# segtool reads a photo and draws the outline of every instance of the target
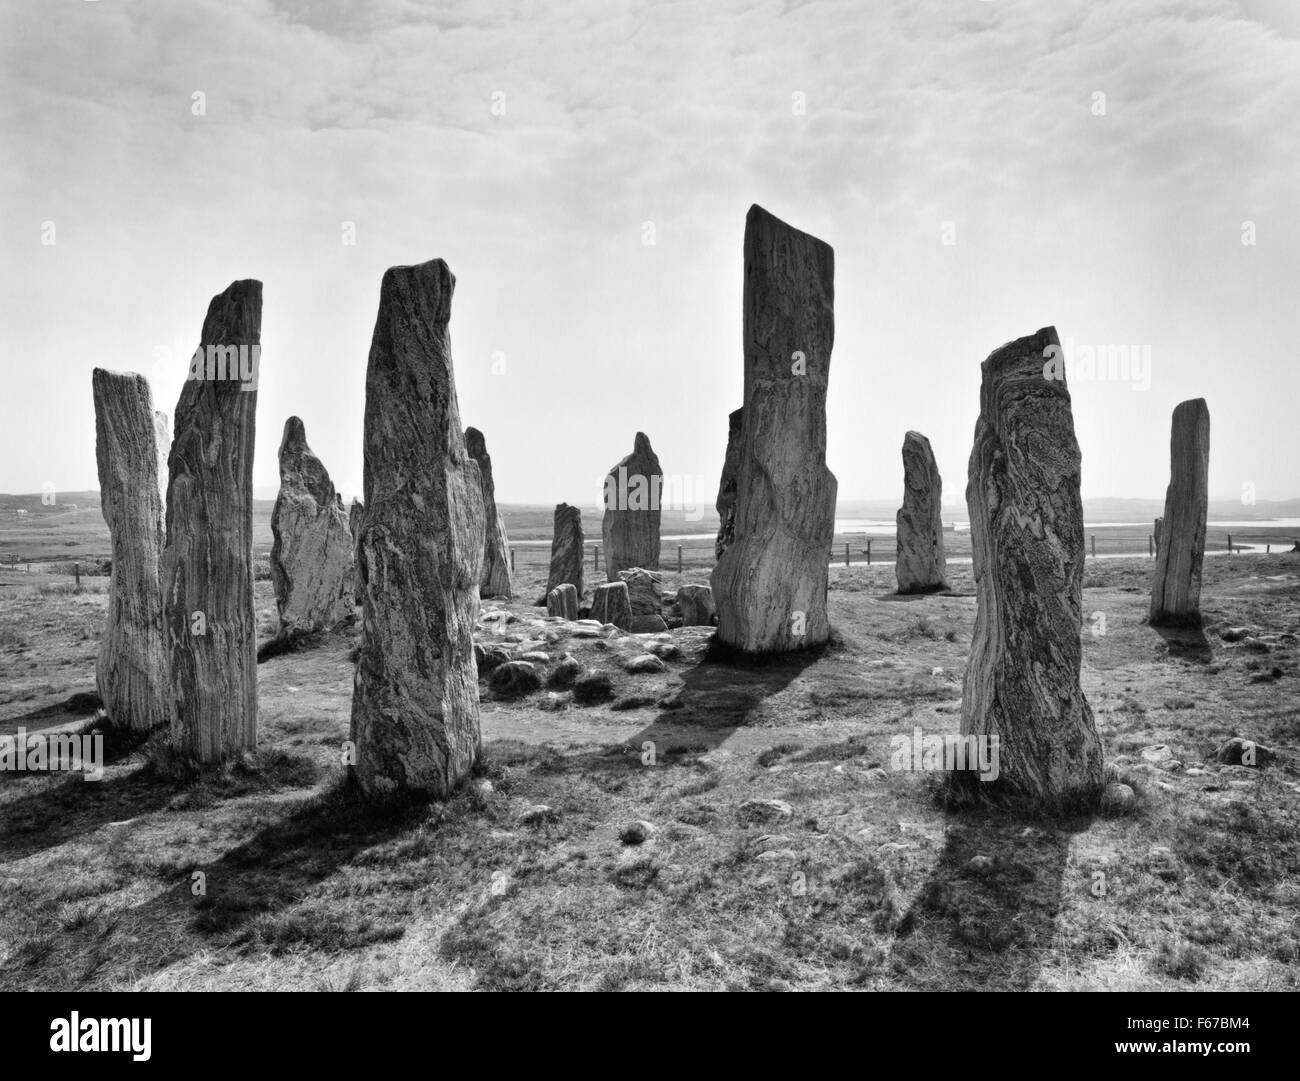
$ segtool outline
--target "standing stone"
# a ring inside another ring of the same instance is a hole
[[[662,573],[638,567],[619,572],[619,579],[627,584],[632,613],[636,616],[662,615]]]
[[[479,466],[487,526],[485,532],[484,555],[480,597],[498,597],[509,599],[513,596],[509,557],[509,547],[504,522],[496,507],[492,465],[483,434],[477,428],[469,427],[464,431],[467,451]]]
[[[304,423],[296,415],[287,419],[279,452],[280,488],[271,519],[273,543],[269,565],[279,613],[281,636],[325,630],[352,615],[355,591],[353,538],[349,518],[324,466],[307,445]]]
[[[712,624],[714,618],[715,610],[710,587],[696,584],[689,584],[679,587],[676,597],[678,608],[683,626],[707,626]]]
[[[1158,549],[1162,536],[1164,518],[1158,517],[1154,519],[1153,528],[1154,543]]]
[[[547,596],[547,610],[549,616],[558,616],[567,620],[576,620],[578,616],[578,597],[575,587],[569,583],[565,583],[550,591]]]
[[[1200,398],[1181,402],[1173,412],[1171,435],[1171,478],[1168,488],[1155,561],[1150,609],[1150,624],[1200,626],[1199,603],[1207,521],[1210,420],[1206,401]]]
[[[619,581],[615,583],[602,583],[595,586],[591,610],[591,618],[603,624],[612,624],[621,629],[628,629],[633,619],[626,582]]]
[[[946,568],[941,511],[942,484],[930,443],[924,435],[914,431],[907,431],[902,448],[905,491],[903,505],[896,516],[897,550],[895,569],[899,594],[931,592],[948,588],[945,578]]]
[[[659,567],[662,476],[661,466],[647,436],[637,431],[632,453],[620,460],[606,476],[604,487],[604,514],[602,526],[607,581],[617,581],[621,570],[634,567],[654,569]]]
[[[173,741],[178,751],[205,766],[257,747],[256,619],[253,602],[252,531],[252,484],[263,284],[255,280],[240,280],[212,300],[204,322],[200,344],[176,407],[174,440],[170,451],[162,587],[174,709]],[[242,378],[233,357],[243,357],[245,374],[253,372],[253,379]]]
[[[1080,492],[1080,454],[1073,427],[1071,399],[1063,378],[1045,378],[1044,358],[1060,351],[1056,329],[1049,327],[998,348],[983,362],[980,407],[969,468],[967,492],[977,598],[977,617],[963,691],[961,734],[998,738],[999,785],[1014,792],[1055,800],[1095,794],[1102,782],[1102,747],[1080,681],[1084,533]]]
[[[352,537],[353,555],[353,604],[360,607],[363,603],[363,592],[357,570],[359,565],[358,556],[358,547],[364,519],[364,505],[357,499],[353,497],[349,510],[349,529]]]
[[[567,582],[573,585],[579,598],[584,594],[584,565],[583,550],[585,541],[579,508],[561,502],[555,507],[551,559],[546,593]]]
[[[744,250],[744,399],[737,459],[734,541],[723,552],[710,578],[718,616],[718,639],[729,646],[749,652],[788,651],[821,644],[830,636],[826,607],[829,550],[833,539],[837,483],[826,465],[826,397],[834,328],[833,302],[834,254],[829,245],[788,225],[754,205],[747,217]]]
[[[150,389],[145,377],[131,373],[112,373],[96,367],[91,375],[96,419],[96,451],[102,511],[111,535],[112,565],[107,618],[97,663],[97,689],[110,721],[119,728],[142,732],[171,722],[171,694],[159,574],[162,526],[162,501],[157,480],[158,458]]]
[[[159,491],[162,519],[165,523],[166,499],[168,480],[168,464],[171,442],[171,434],[169,418],[165,412],[155,410],[153,414],[156,451],[156,471]],[[160,534],[160,551],[163,538]]]
[[[442,259],[394,268],[385,272],[368,362],[364,427],[364,517],[360,535],[358,573],[363,593],[363,625],[352,707],[351,730],[357,757],[353,772],[364,795],[376,799],[416,796],[447,797],[468,775],[478,758],[481,746],[477,673],[472,636],[478,612],[485,516],[479,470],[465,447],[456,394],[448,328],[455,278]]]
[[[715,506],[721,522],[715,544],[715,558],[720,560],[724,551],[733,542],[735,530],[735,511],[737,488],[737,478],[743,415],[743,407],[729,414],[728,437],[718,494]]]

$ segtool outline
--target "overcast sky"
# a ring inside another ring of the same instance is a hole
[[[91,368],[141,371],[151,378],[157,407],[172,413],[209,299],[239,277],[265,282],[256,487],[274,495],[281,427],[295,413],[343,493],[360,493],[365,367],[384,269],[441,256],[458,276],[451,329],[462,418],[485,431],[502,502],[595,502],[601,475],[647,431],[668,474],[701,478],[712,505],[731,411],[742,401],[741,309],[743,220],[754,202],[836,249],[836,340],[830,372],[828,460],[843,500],[902,497],[900,446],[909,427],[930,436],[951,501],[961,500],[978,403],[979,363],[997,345],[1051,323],[1077,345],[1149,348],[1149,380],[1070,379],[1086,496],[1164,496],[1171,409],[1184,398],[1206,397],[1212,417],[1210,494],[1233,497],[1251,482],[1260,500],[1300,496],[1296,465],[1296,297],[1300,276],[1300,3],[1284,0],[895,0],[800,3],[500,3],[399,0],[4,3],[0,29],[0,342],[0,492],[96,488]]]

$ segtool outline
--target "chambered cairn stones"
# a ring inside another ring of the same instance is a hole
[[[930,444],[924,435],[914,431],[907,431],[902,448],[904,475],[904,501],[896,516],[897,550],[895,569],[899,594],[926,593],[947,589],[946,568],[941,511],[942,483]]]
[[[482,432],[472,426],[465,429],[465,442],[467,450],[479,467],[486,520],[483,566],[480,587],[480,596],[511,599],[513,595],[510,569],[508,541],[504,523],[497,509],[491,459]]]
[[[602,527],[607,581],[619,581],[619,572],[631,568],[658,569],[660,554],[660,501],[663,478],[660,464],[647,436],[637,431],[632,453],[620,460],[607,474],[604,485],[604,513]]]
[[[485,517],[479,469],[466,450],[457,400],[448,328],[455,278],[442,259],[417,265],[396,267],[385,272],[368,363],[364,423],[364,513],[360,530],[357,571],[363,598],[363,623],[352,708],[353,773],[364,795],[378,801],[448,796],[468,775],[480,753],[479,695],[472,634],[478,613]]]
[[[572,621],[578,619],[578,596],[575,586],[569,583],[564,583],[549,591],[546,601],[548,616],[555,616]]]
[[[615,583],[600,583],[594,589],[591,610],[591,618],[603,624],[611,624],[625,631],[631,627],[633,616],[627,583],[621,580]]]
[[[1171,477],[1167,492],[1164,513],[1156,538],[1157,548],[1148,621],[1153,625],[1200,627],[1201,619],[1199,604],[1207,519],[1210,422],[1208,408],[1204,398],[1181,402],[1174,410],[1171,433]]]
[[[734,538],[738,464],[743,415],[743,407],[729,414],[728,437],[718,495],[715,504],[720,521],[719,531],[715,543],[715,558],[719,560]]]
[[[961,729],[963,736],[997,737],[998,774],[991,784],[1014,794],[1061,803],[1094,798],[1102,783],[1102,749],[1091,710],[1080,688],[1082,593],[1084,535],[1080,491],[1080,453],[1074,432],[1070,396],[1064,378],[1046,377],[1044,358],[1061,349],[1055,328],[1049,327],[996,349],[983,363],[979,414],[970,461],[967,490],[978,613],[963,690]],[[981,775],[961,772],[964,781]]]
[[[748,213],[744,245],[744,401],[737,455],[734,537],[720,557],[710,579],[718,617],[718,639],[727,646],[747,652],[787,651],[818,645],[829,637],[827,610],[828,554],[833,538],[837,482],[825,464],[827,383],[834,332],[834,256],[830,245],[791,227],[755,205]]]
[[[263,284],[253,279],[235,282],[210,302],[201,337],[176,407],[166,506],[166,537],[161,578],[174,712],[173,743],[178,753],[206,766],[257,747],[256,621],[253,600],[252,535],[252,483]]]
[[[96,368],[91,374],[96,422],[96,451],[102,510],[111,535],[112,564],[107,621],[97,663],[97,689],[110,722],[121,729],[144,732],[171,722],[171,692],[160,581],[163,502],[158,483],[157,437],[150,389],[145,377],[132,373],[115,373]]]
[[[273,541],[269,565],[278,609],[281,638],[329,629],[353,614],[355,589],[354,574],[354,548],[350,521],[324,465],[308,446],[303,422],[295,415],[286,421],[279,451],[280,488],[271,518]]]
[[[584,535],[579,508],[561,502],[555,507],[551,556],[546,590],[548,594],[558,586],[567,583],[574,585],[580,603],[584,592],[584,572],[583,559]],[[545,604],[545,598],[539,603]]]

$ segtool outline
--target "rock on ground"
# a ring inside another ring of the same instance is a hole
[[[625,582],[620,581],[612,583],[603,583],[597,586],[593,595],[591,610],[593,619],[598,620],[602,625],[612,624],[620,629],[627,629],[631,623],[632,617],[628,588]]]
[[[631,610],[634,616],[662,615],[662,573],[638,567],[619,571],[617,578],[611,578],[611,581],[621,580],[627,585]]]
[[[696,584],[688,584],[680,587],[677,592],[676,600],[683,626],[707,626],[712,624],[715,611],[710,587]]]
[[[578,598],[575,586],[569,583],[565,583],[551,590],[547,596],[547,609],[548,615],[560,617],[572,621],[576,621],[578,610]]]

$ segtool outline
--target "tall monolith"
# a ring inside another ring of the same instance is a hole
[[[364,427],[364,514],[359,538],[358,576],[363,596],[363,622],[351,717],[355,776],[363,793],[372,800],[448,796],[468,775],[480,753],[479,697],[472,635],[478,611],[485,515],[478,467],[466,450],[456,393],[448,327],[455,279],[444,261],[391,268],[384,275],[367,370]]]
[[[1061,348],[1055,328],[1049,327],[998,348],[983,362],[980,402],[966,492],[971,528],[977,614],[962,700],[961,734],[989,740],[984,746],[991,758],[993,737],[998,737],[995,785],[1012,792],[1057,802],[1095,795],[1102,781],[1102,747],[1080,683],[1084,534],[1080,490],[1080,453],[1074,431],[1070,397],[1059,362]]]
[[[504,522],[496,507],[494,481],[491,458],[487,450],[484,434],[473,426],[465,429],[465,442],[467,450],[479,467],[486,520],[483,561],[480,589],[480,597],[497,597],[509,599],[513,596],[509,557],[509,546]]]
[[[895,570],[899,594],[924,593],[947,589],[946,568],[941,511],[942,483],[932,449],[927,438],[919,432],[907,431],[902,448],[904,475],[904,501],[896,517],[897,552]]]
[[[272,543],[270,570],[279,616],[279,637],[326,630],[353,614],[354,588],[354,547],[349,517],[325,467],[308,445],[302,420],[292,415],[286,422],[279,451],[280,487],[271,517]]]
[[[354,591],[353,602],[355,606],[362,606],[364,598],[360,583],[357,569],[359,565],[357,554],[364,513],[364,505],[354,497],[351,502],[349,509],[349,527],[352,539],[354,568],[353,579],[353,587]]]
[[[737,461],[734,539],[721,556],[710,578],[718,616],[718,639],[726,645],[748,652],[787,651],[818,645],[830,635],[826,607],[829,550],[833,537],[837,482],[826,465],[826,398],[834,328],[834,256],[830,245],[791,227],[755,205],[747,216],[744,249],[744,398]]]
[[[660,505],[663,477],[659,461],[645,433],[636,432],[633,451],[618,462],[607,474],[604,484],[604,513],[602,527],[607,581],[617,581],[621,571],[636,567],[655,569],[659,567],[661,510]]]
[[[561,502],[555,507],[552,546],[546,593],[565,583],[573,584],[581,601],[584,590],[583,546],[585,541],[579,508]]]
[[[210,302],[200,341],[176,407],[169,467],[162,586],[174,713],[173,742],[180,753],[205,766],[256,748],[257,738],[256,620],[253,603],[252,532],[252,474],[260,351],[262,284],[254,279],[236,281]]]
[[[1164,513],[1156,539],[1157,551],[1153,576],[1149,618],[1152,625],[1199,626],[1201,622],[1199,604],[1207,522],[1210,419],[1206,401],[1200,398],[1181,402],[1173,412],[1170,443],[1171,477],[1167,490]]]
[[[715,505],[720,521],[719,529],[715,543],[715,559],[719,559],[734,540],[736,491],[743,413],[743,407],[728,415],[728,436],[718,494]]]
[[[96,423],[96,454],[103,515],[111,533],[112,565],[106,625],[100,644],[96,674],[98,692],[111,723],[121,728],[143,733],[171,721],[171,692],[159,575],[162,541],[162,502],[157,479],[157,442],[150,389],[145,377],[132,373],[115,373],[97,368],[91,373]]]

